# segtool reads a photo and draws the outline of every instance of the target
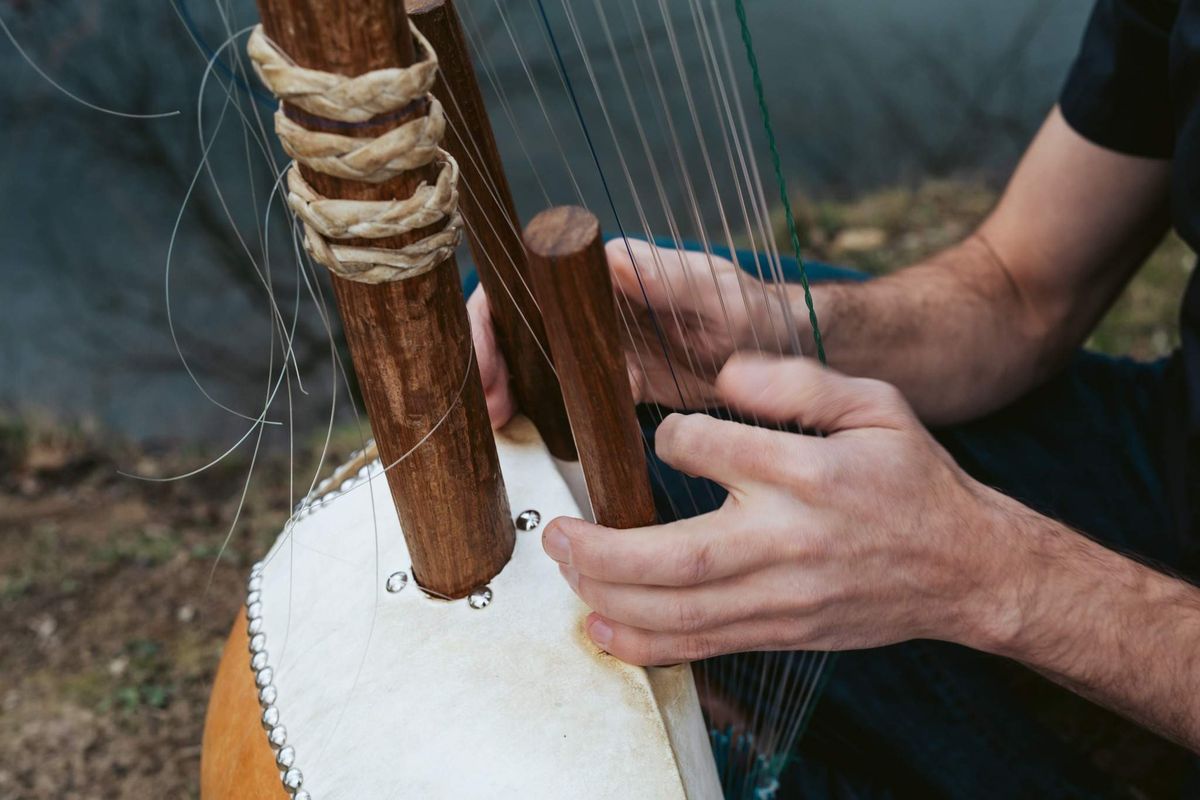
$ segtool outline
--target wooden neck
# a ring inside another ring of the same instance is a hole
[[[511,556],[515,535],[483,396],[454,257],[425,274],[385,284],[369,285],[331,278],[358,380],[411,556],[414,576],[424,589],[446,597],[462,597],[496,575]],[[374,69],[409,66],[416,56],[404,6],[396,0],[258,0],[265,33],[301,66],[355,76]],[[422,180],[433,182],[436,166],[430,165],[378,184],[339,179],[304,169],[304,178],[325,197],[364,200],[407,198]],[[335,130],[345,135],[374,137],[426,111],[421,106],[355,126],[321,120],[288,107],[284,113],[309,129]],[[424,236],[432,229],[423,227],[406,235],[370,241],[375,247],[400,247]],[[348,244],[364,244],[363,240],[344,240]]]

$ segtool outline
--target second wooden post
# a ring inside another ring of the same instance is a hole
[[[543,211],[531,221],[523,233],[532,274],[596,521],[609,527],[628,528],[654,524],[656,517],[643,444],[629,384],[612,284],[597,219],[582,207],[562,206]]]

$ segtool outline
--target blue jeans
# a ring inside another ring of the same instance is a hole
[[[1054,685],[1017,664],[948,643],[921,640],[867,651],[846,652],[837,659],[796,755],[784,773],[779,798],[933,798],[1200,797],[1200,761],[1187,752]],[[1059,375],[1006,408],[974,422],[933,432],[967,472],[1044,514],[1067,523],[1112,548],[1183,574],[1198,575],[1196,548],[1169,534],[1174,528],[1163,479],[1164,405],[1169,402],[1164,363],[1146,364],[1081,352]],[[708,481],[687,477],[656,461],[652,470],[661,518],[709,511],[723,501],[724,491]],[[862,274],[813,264],[808,269],[810,280],[862,280]],[[657,414],[643,411],[641,416],[651,448]],[[753,271],[753,255],[738,253],[743,268]],[[785,265],[789,280],[799,277],[795,263]]]

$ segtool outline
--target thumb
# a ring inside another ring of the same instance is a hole
[[[901,394],[894,386],[878,380],[845,376],[811,359],[794,357],[776,358],[737,355],[729,359],[716,380],[717,395],[738,411],[778,422],[796,422],[805,427],[829,433],[858,428],[907,428],[917,424],[914,414]]]

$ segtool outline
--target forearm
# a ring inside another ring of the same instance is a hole
[[[1200,589],[1128,559],[1055,522],[1004,498],[996,503],[994,532],[1008,540],[1007,556],[994,561],[993,590],[977,608],[984,610],[965,644],[1022,662],[1070,689],[1200,752]]]
[[[1002,406],[1044,380],[1082,342],[1166,229],[1169,162],[1133,157],[1100,148],[1073,132],[1055,109],[1026,153],[997,206],[973,237],[922,264],[865,283],[815,286],[813,294],[832,364],[849,373],[883,379],[899,386],[926,423],[945,424],[968,420]],[[796,320],[807,319],[799,290],[793,296]]]
[[[831,365],[848,374],[881,379],[898,386],[924,421],[930,424],[947,424],[974,418],[1009,403],[1045,377],[1071,348],[1057,344],[1044,330],[1004,266],[983,238],[976,235],[920,264],[868,282],[814,285],[813,296]],[[795,318],[808,319],[801,290],[794,286],[791,299]]]

